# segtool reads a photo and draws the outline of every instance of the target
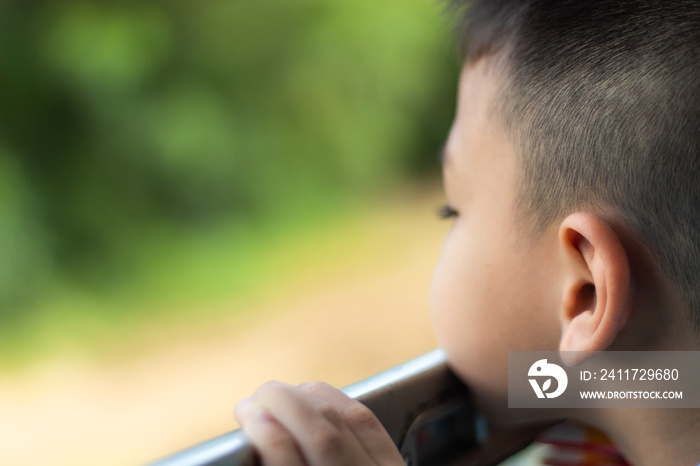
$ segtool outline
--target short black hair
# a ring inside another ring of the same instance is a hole
[[[462,30],[462,50],[467,64],[489,56],[503,64],[505,86],[495,105],[519,156],[518,203],[517,212],[523,214],[534,233],[579,208],[604,209],[622,219],[658,261],[664,274],[671,279],[687,304],[689,320],[700,333],[700,0],[481,0],[472,2],[452,0],[453,7],[465,7],[459,25]]]

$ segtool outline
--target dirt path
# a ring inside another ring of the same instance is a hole
[[[265,380],[276,379],[294,383],[320,378],[341,387],[434,348],[435,344],[429,324],[428,297],[430,277],[447,224],[436,222],[433,213],[438,202],[434,195],[417,205],[413,198],[377,216],[376,232],[362,250],[355,252],[359,262],[349,271],[330,263],[317,267],[313,284],[256,306],[243,316],[188,329],[160,330],[168,344],[136,359],[95,363],[77,360],[57,360],[35,368],[32,372],[0,382],[0,465],[117,465],[140,464],[235,428],[232,411],[237,400],[248,395]]]

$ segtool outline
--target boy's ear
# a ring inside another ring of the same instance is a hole
[[[584,361],[591,354],[566,352],[594,352],[604,350],[612,343],[627,320],[630,309],[630,270],[626,252],[617,234],[606,221],[595,215],[578,212],[570,215],[563,220],[559,229],[559,239],[567,267],[563,290],[563,296],[560,316],[562,327],[562,335],[559,349],[565,362],[574,365]]]

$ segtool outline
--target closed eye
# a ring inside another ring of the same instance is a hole
[[[457,217],[459,213],[449,205],[445,205],[439,209],[438,214],[439,218],[444,219],[448,219],[452,218]]]

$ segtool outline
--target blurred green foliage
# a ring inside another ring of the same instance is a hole
[[[346,198],[366,195],[438,169],[435,155],[447,131],[453,113],[458,63],[448,24],[437,0],[366,0],[157,2],[15,1],[0,3],[0,324],[31,320],[35,302],[64,282],[86,289],[135,275],[130,259],[161,242],[160,236],[183,231],[202,238],[224,224],[235,242],[236,231],[251,231],[251,224],[272,233],[282,225],[332,210]],[[168,240],[168,246],[177,249],[179,242]]]

